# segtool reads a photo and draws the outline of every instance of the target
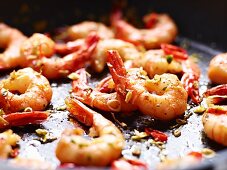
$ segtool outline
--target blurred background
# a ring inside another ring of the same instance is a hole
[[[224,34],[227,27],[227,22],[225,21],[227,18],[227,2],[224,0],[171,0],[116,0],[67,0],[63,1],[47,0],[32,1],[30,0],[25,1],[21,0],[8,0],[6,1],[1,1],[0,10],[0,21],[4,22],[10,25],[18,28],[28,35],[30,35],[34,32],[47,32],[52,31],[58,27],[70,25],[86,20],[92,20],[104,22],[108,24],[110,11],[111,11],[113,4],[120,4],[123,8],[125,16],[128,20],[139,27],[142,23],[142,16],[152,11],[163,13],[167,13],[174,19],[178,26],[180,35],[185,37],[189,37],[194,40],[202,42],[214,48],[218,48],[226,51],[227,41],[227,36]]]

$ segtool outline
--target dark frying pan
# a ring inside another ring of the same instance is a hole
[[[199,64],[202,70],[201,88],[211,86],[207,78],[206,73],[207,66],[211,57],[221,52],[226,51],[227,39],[225,30],[227,23],[223,20],[227,18],[227,4],[224,0],[214,1],[198,0],[193,2],[177,0],[173,1],[157,0],[141,0],[119,1],[91,0],[78,1],[72,0],[56,2],[52,0],[46,1],[28,1],[16,0],[18,1],[9,0],[1,2],[0,9],[0,20],[23,31],[25,34],[30,35],[34,32],[49,32],[54,30],[55,28],[67,25],[71,25],[84,20],[92,20],[104,22],[108,24],[108,17],[113,4],[120,3],[124,8],[124,12],[129,21],[134,24],[139,26],[141,25],[140,18],[145,14],[151,11],[162,12],[170,14],[177,24],[179,28],[179,35],[175,43],[179,45],[186,45],[187,49],[190,54],[195,53],[199,55]],[[118,119],[127,123],[129,128],[124,129],[120,127],[126,137],[127,141],[126,148],[122,154],[129,157],[135,157],[130,152],[130,148],[134,145],[139,145],[142,151],[139,159],[146,161],[151,167],[157,161],[157,154],[158,150],[151,146],[147,146],[145,142],[135,142],[130,139],[133,129],[141,130],[145,127],[152,127],[164,131],[169,134],[170,138],[166,147],[169,152],[168,156],[176,156],[183,155],[192,149],[190,147],[199,149],[205,147],[211,148],[219,153],[212,159],[207,160],[195,167],[191,167],[188,169],[225,169],[227,166],[227,150],[223,147],[206,138],[202,131],[201,120],[201,116],[194,114],[188,119],[189,123],[183,127],[181,131],[182,135],[178,138],[173,137],[172,132],[168,127],[174,124],[174,121],[167,124],[162,122],[154,121],[150,118],[135,113],[135,117],[129,118],[122,116],[117,116]],[[54,156],[54,148],[57,141],[42,145],[32,146],[35,145],[26,141],[36,139],[35,129],[40,128],[45,128],[51,130],[55,135],[59,135],[64,128],[72,128],[73,124],[69,123],[67,119],[67,111],[58,111],[55,109],[64,103],[64,98],[69,95],[70,81],[52,82],[54,94],[51,104],[49,107],[54,113],[50,120],[38,126],[26,126],[26,128],[15,128],[14,131],[21,135],[23,140],[21,143],[21,155],[32,154],[28,148],[35,149],[43,158],[56,164],[59,164]],[[4,160],[0,165],[0,169],[19,169],[7,166]],[[99,75],[92,78],[95,83]],[[112,117],[107,115],[107,118],[113,120]],[[63,120],[58,119],[60,114]],[[2,79],[7,73],[1,76]],[[187,142],[191,144],[189,148]]]

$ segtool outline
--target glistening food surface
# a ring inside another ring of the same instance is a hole
[[[110,15],[111,28],[100,23],[88,21],[64,28],[56,35],[35,33],[30,37],[25,37],[21,32],[2,23],[0,25],[0,46],[3,50],[0,59],[0,71],[7,70],[12,71],[8,77],[0,81],[0,106],[1,110],[0,125],[1,130],[12,128],[20,137],[10,131],[1,134],[0,157],[5,158],[11,157],[10,162],[19,165],[29,166],[36,169],[54,169],[58,167],[72,167],[86,166],[111,167],[112,170],[135,169],[145,168],[168,169],[182,168],[199,162],[216,154],[213,150],[218,151],[224,147],[209,141],[208,137],[220,144],[226,145],[226,118],[227,107],[222,105],[226,100],[227,88],[225,84],[209,89],[209,82],[206,76],[206,70],[209,61],[217,52],[207,47],[183,38],[177,40],[176,45],[171,44],[176,37],[178,30],[173,20],[165,14],[150,13],[144,17],[145,28],[139,29],[124,20],[122,12],[118,9],[114,9]],[[223,64],[225,73],[225,61],[221,59],[219,65]],[[215,74],[220,71],[214,68]],[[211,77],[211,81],[215,82]]]
[[[224,149],[225,148],[208,139],[204,134],[201,120],[201,116],[193,112],[193,106],[189,102],[189,107],[185,113],[185,116],[190,115],[186,124],[182,126],[179,130],[182,134],[178,137],[175,137],[172,132],[179,128],[172,129],[171,127],[176,124],[176,121],[165,123],[153,120],[151,117],[135,113],[133,115],[115,114],[116,119],[127,124],[126,128],[121,126],[113,119],[111,115],[104,112],[103,115],[116,124],[122,131],[126,140],[126,145],[122,152],[123,155],[128,158],[138,158],[148,163],[153,168],[165,155],[169,157],[182,156],[193,150],[199,151],[203,148],[209,148],[216,151]],[[70,80],[66,80],[62,81],[54,81],[50,83],[53,91],[53,95],[49,109],[51,112],[49,119],[39,125],[29,125],[23,128],[17,127],[12,129],[22,137],[20,144],[20,152],[19,156],[30,158],[39,158],[41,157],[55,166],[60,165],[55,155],[55,148],[62,131],[66,128],[74,128],[75,125],[82,127],[82,125],[73,121],[68,118],[68,111],[64,110],[65,103],[64,100],[69,94],[71,87]],[[210,85],[207,75],[207,70],[210,58],[220,52],[216,51],[206,46],[184,38],[179,38],[176,43],[185,45],[186,43],[189,54],[196,54],[200,68],[201,68],[202,74],[200,81],[200,91],[204,92]],[[156,145],[150,143],[150,140],[146,138],[138,141],[132,140],[132,138],[135,134],[134,130],[143,131],[145,127],[147,127],[160,130],[168,134],[168,142],[164,144],[165,148],[161,149]],[[47,129],[52,134],[53,138],[57,137],[58,139],[43,145],[38,139],[35,129]],[[106,72],[95,76],[92,73],[91,81],[93,85],[105,76]],[[9,73],[6,73],[0,77],[2,79]]]

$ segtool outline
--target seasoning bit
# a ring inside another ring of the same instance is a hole
[[[3,89],[2,94],[3,97],[6,97],[8,94],[8,90]]]
[[[130,138],[133,140],[140,140],[148,136],[149,135],[145,132],[140,132],[136,130],[134,130],[135,135],[134,135]]]
[[[178,129],[177,129],[173,131],[173,135],[176,137],[182,136],[181,135],[181,131]]]
[[[132,91],[128,91],[130,92],[127,92],[125,100],[126,103],[129,103],[130,99],[131,101],[132,95]]]
[[[184,125],[187,124],[187,120],[181,119],[176,119],[176,123],[180,125]]]
[[[194,108],[194,112],[198,114],[203,114],[206,110],[206,108],[202,106],[198,106]]]
[[[0,116],[5,115],[5,113],[3,109],[0,109]]]
[[[63,105],[58,107],[55,109],[58,111],[65,111],[66,109],[66,105]]]
[[[113,89],[115,86],[115,84],[113,80],[112,80],[108,82],[108,88]]]
[[[120,122],[120,121],[116,119],[115,114],[111,112],[111,114],[113,118],[119,125],[123,127],[127,127],[127,124],[123,122]]]
[[[157,147],[161,150],[165,149],[165,147],[164,142],[156,141],[152,139],[150,139],[149,142],[153,145]]]
[[[53,136],[49,133],[51,132],[49,132],[45,129],[38,129],[35,131],[36,133],[40,138],[34,140],[37,140],[41,142],[42,144],[51,142],[57,139],[58,138]]]
[[[173,129],[178,128],[182,125],[176,124],[171,126],[168,128]]]
[[[134,156],[140,156],[141,152],[141,150],[140,146],[133,145],[132,149],[131,147],[132,153]]]
[[[169,65],[171,63],[173,59],[173,55],[167,55],[165,56],[168,63]]]
[[[80,76],[76,73],[72,73],[67,76],[67,77],[72,80],[77,80],[79,77]]]
[[[201,151],[201,152],[205,157],[209,158],[214,157],[216,153],[214,153],[216,152],[208,148],[203,148]]]
[[[188,114],[184,115],[184,120],[187,120],[192,114],[192,112],[188,112]]]
[[[36,129],[36,131],[35,131],[37,135],[42,136],[44,136],[49,133],[48,132],[46,129]]]
[[[27,107],[23,110],[26,112],[32,112],[34,110],[30,107]]]

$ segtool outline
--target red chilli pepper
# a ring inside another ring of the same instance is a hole
[[[219,115],[222,114],[227,114],[227,109],[226,109],[223,107],[211,107],[209,108],[208,108],[206,112]]]
[[[156,13],[153,13],[149,14],[145,16],[144,17],[143,19],[145,23],[146,28],[153,28],[157,22],[158,20],[158,14]]]
[[[192,156],[200,160],[201,160],[203,156],[202,153],[193,151],[187,154],[190,156]]]
[[[168,140],[168,136],[164,133],[157,130],[154,130],[149,128],[145,128],[145,132],[150,135],[155,139],[153,140],[164,142]]]
[[[189,56],[188,55],[186,51],[186,50],[183,49],[183,48],[169,44],[161,44],[161,47],[165,54],[168,55],[174,55],[172,56],[176,59],[187,60]]]

